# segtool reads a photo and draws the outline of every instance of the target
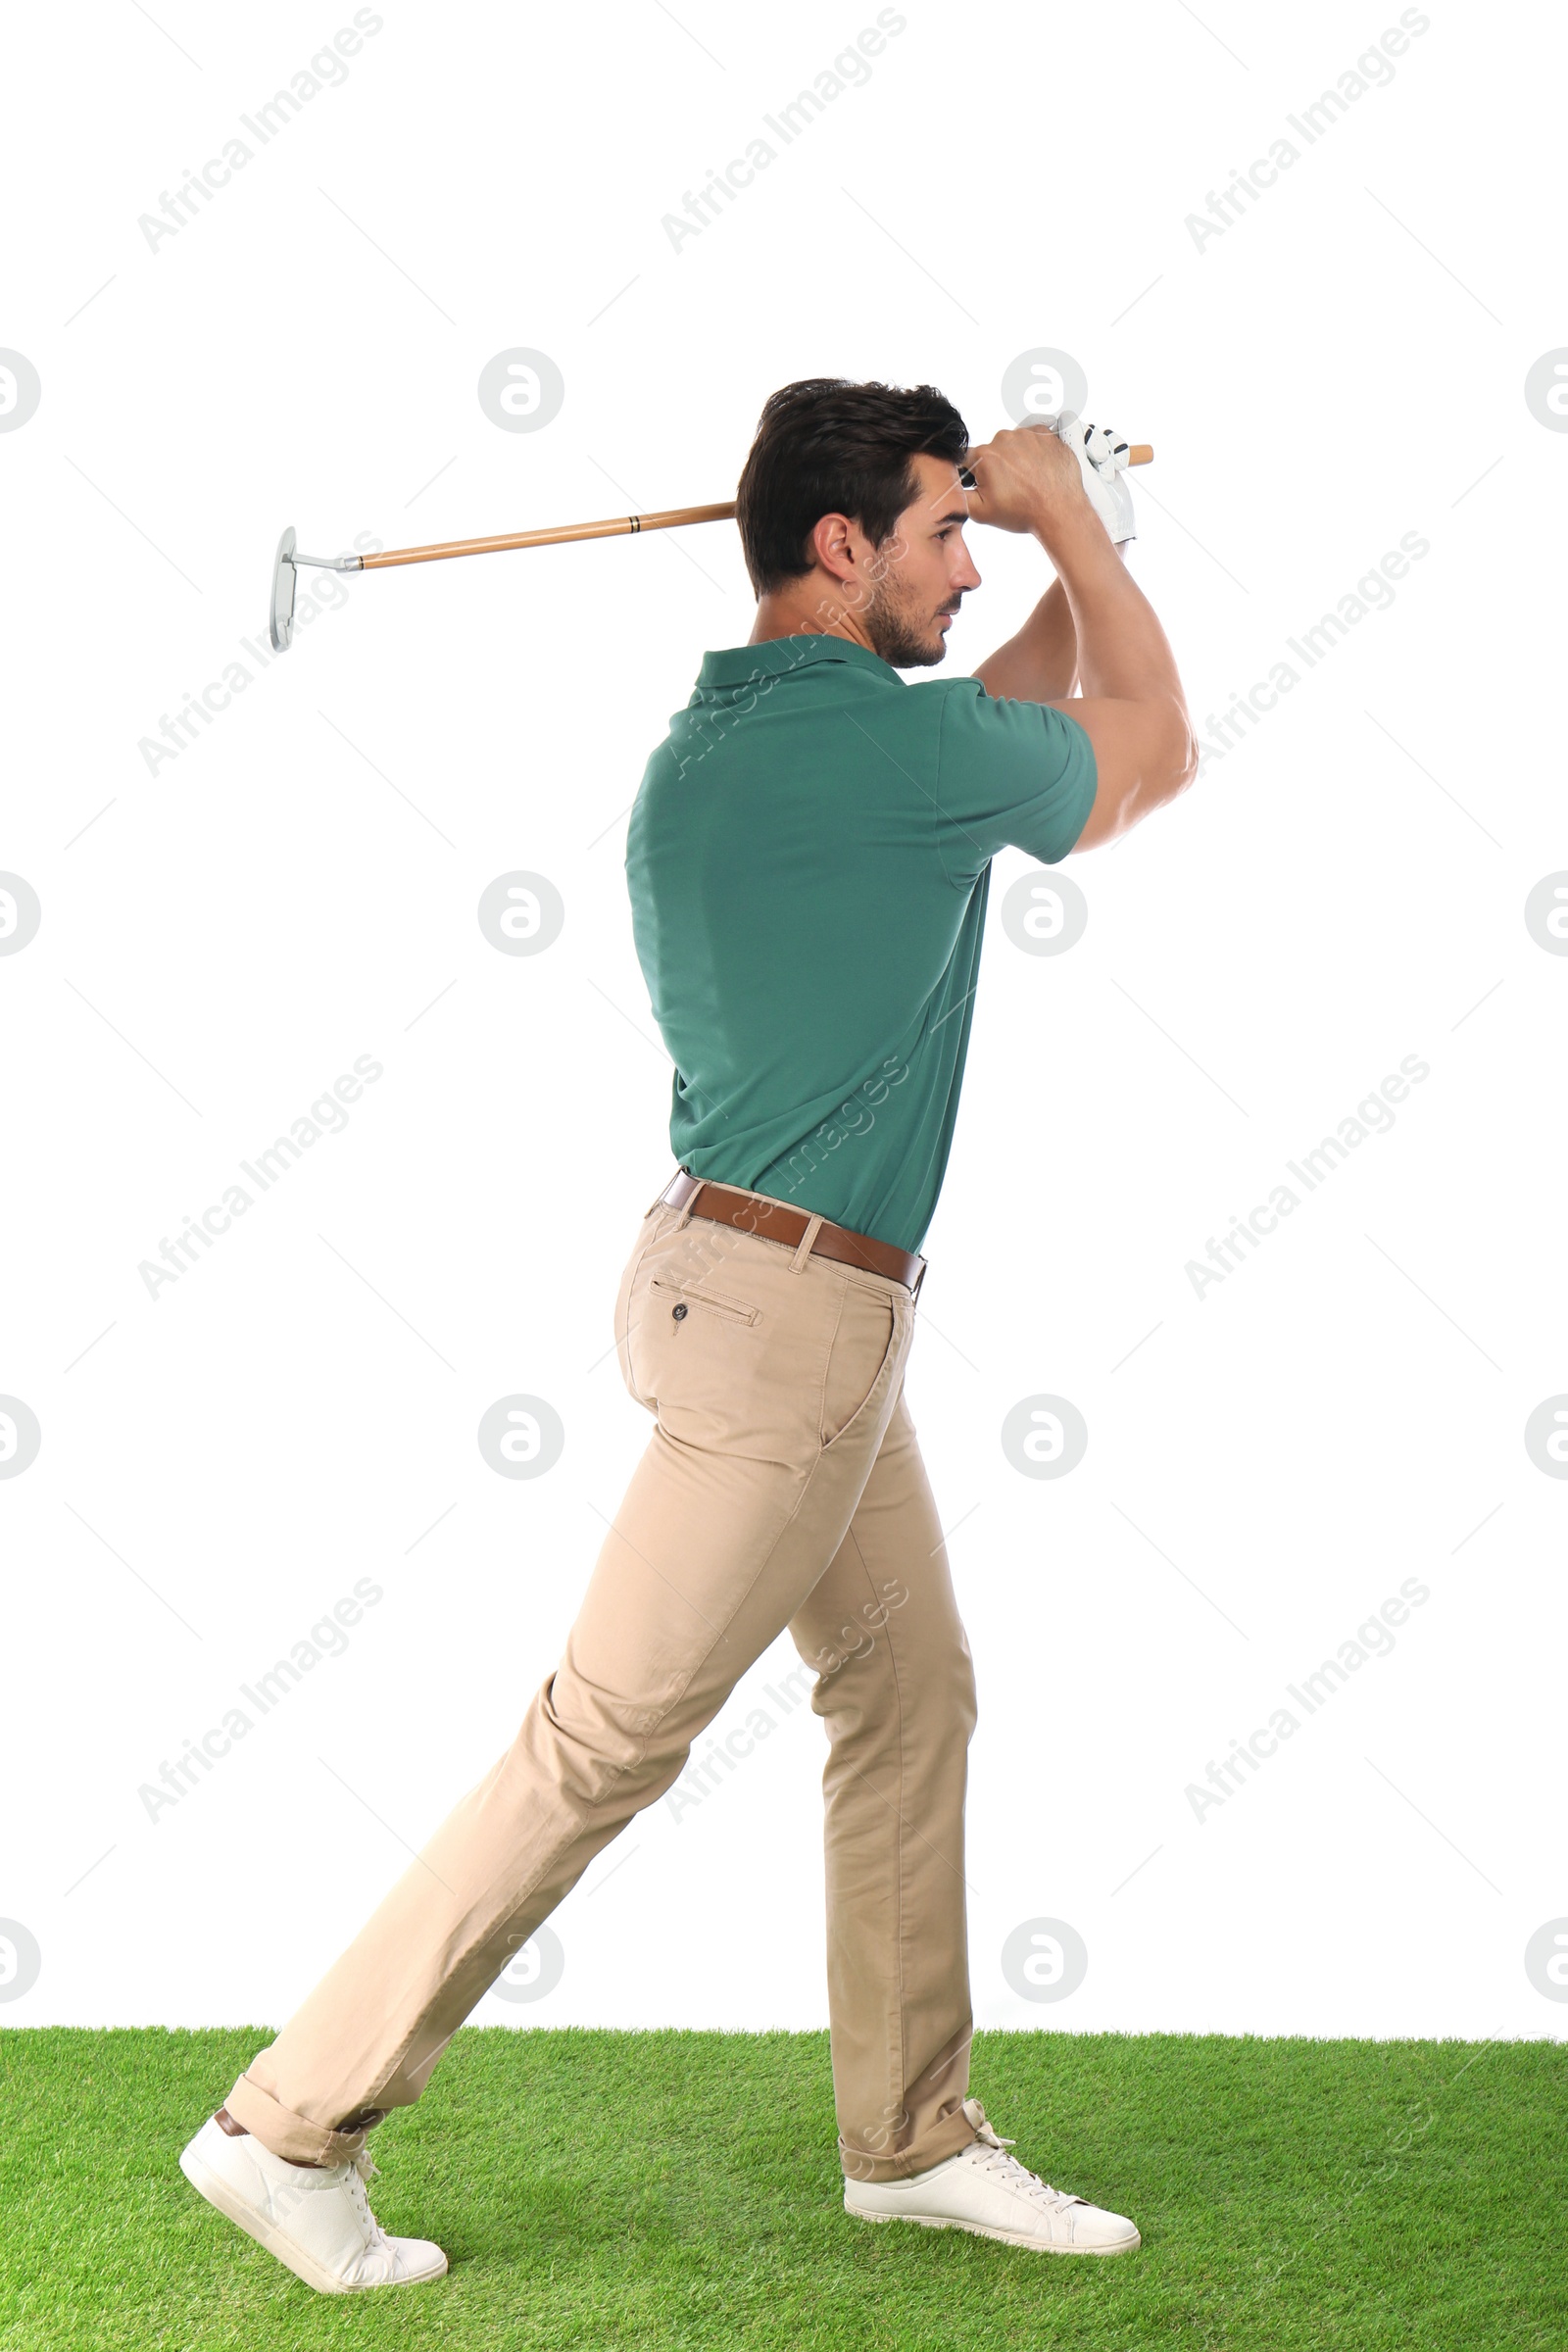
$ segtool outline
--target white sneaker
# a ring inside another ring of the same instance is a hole
[[[334,2294],[428,2281],[446,2273],[445,2252],[425,2240],[387,2236],[369,2210],[364,2181],[377,2172],[368,2153],[328,2168],[297,2165],[275,2156],[253,2135],[230,2136],[212,2117],[182,2151],[179,2161],[186,2178],[205,2198],[314,2289]]]
[[[978,2139],[952,2158],[909,2179],[871,2182],[845,2180],[845,2208],[850,2214],[875,2223],[901,2219],[935,2229],[955,2228],[1034,2250],[1099,2255],[1134,2250],[1142,2240],[1132,2221],[1051,2186],[1006,2152],[1015,2142],[997,2136],[977,2099],[965,2100],[963,2110],[978,2131]]]

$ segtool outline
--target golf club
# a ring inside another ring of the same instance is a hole
[[[318,558],[298,551],[293,525],[285,529],[279,541],[273,569],[269,625],[271,645],[276,652],[286,651],[292,641],[298,567],[305,566],[340,572],[359,572],[414,564],[649,531],[735,517],[734,501],[507,534],[363,555]],[[1154,453],[1150,445],[1132,445],[1128,465],[1150,464]]]

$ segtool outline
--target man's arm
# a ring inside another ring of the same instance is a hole
[[[1073,695],[1079,679],[1076,633],[1064,586],[1057,578],[1039,602],[1023,627],[973,672],[991,696],[1051,703]],[[1117,555],[1125,564],[1128,542],[1116,547]]]
[[[978,486],[968,494],[971,518],[1037,537],[1055,567],[1058,579],[1022,632],[976,672],[989,691],[1052,702],[1086,729],[1096,753],[1097,799],[1075,848],[1083,851],[1114,838],[1187,788],[1197,773],[1197,746],[1170,646],[1155,613],[1120,559],[1085,492],[1076,456],[1052,432],[1028,425],[1002,434],[966,459]],[[1042,618],[1059,587],[1073,633],[1083,697],[1068,701],[1065,687],[1047,695],[990,683],[1028,675],[1028,662],[1018,650],[1042,622],[1033,644],[1041,658],[1033,674],[1043,677],[1052,643],[1059,676],[1063,638],[1062,621]]]
[[[1078,674],[1076,632],[1063,583],[1054,579],[1020,630],[989,657],[973,673],[991,696],[1046,703],[1072,695]]]

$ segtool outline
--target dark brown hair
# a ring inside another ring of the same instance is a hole
[[[875,547],[889,539],[899,514],[919,495],[911,462],[916,455],[933,454],[959,465],[969,445],[966,427],[956,409],[933,386],[901,387],[834,378],[808,378],[786,385],[767,399],[738,485],[737,517],[749,576],[759,598],[811,569],[810,535],[823,514],[842,513],[856,521]]]

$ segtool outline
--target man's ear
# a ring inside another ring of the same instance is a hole
[[[813,530],[812,543],[817,563],[835,579],[846,580],[854,576],[856,569],[852,523],[841,514],[830,514],[819,518]]]

